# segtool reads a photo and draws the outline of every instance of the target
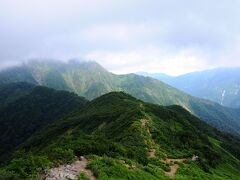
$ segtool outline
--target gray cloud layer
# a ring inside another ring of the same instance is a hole
[[[119,73],[142,71],[163,72],[173,74],[179,74],[191,71],[222,66],[239,66],[240,62],[239,58],[240,52],[240,23],[238,23],[240,18],[240,1],[236,0],[198,0],[194,1],[188,0],[170,0],[166,1],[160,0],[134,0],[130,1],[120,0],[91,0],[87,1],[75,0],[1,0],[0,5],[0,66],[4,66],[30,58],[44,58],[67,59],[77,57],[96,60],[112,71]]]

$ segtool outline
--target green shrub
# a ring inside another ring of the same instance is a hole
[[[149,164],[151,164],[161,168],[162,170],[166,171],[170,171],[170,166],[168,164],[162,163],[159,159],[155,158],[150,158],[149,160]]]
[[[62,164],[68,163],[72,161],[73,160],[75,156],[73,152],[73,150],[69,149],[64,149],[60,147],[55,147],[57,148],[51,149],[48,153],[48,157],[55,162]]]
[[[53,165],[52,164],[48,159],[46,156],[34,156],[30,153],[26,155],[25,154],[22,158],[14,159],[12,160],[9,165],[5,167],[5,175],[6,177],[10,177],[14,179],[16,177],[26,178],[28,177],[37,176],[37,173],[42,170],[45,169],[49,168]]]
[[[85,174],[81,172],[78,177],[78,180],[89,180],[89,179]]]

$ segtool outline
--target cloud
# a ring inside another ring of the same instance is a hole
[[[151,0],[149,1],[137,0],[128,1],[124,0],[102,0],[104,1],[92,0],[87,1],[79,0],[1,0],[0,5],[0,66],[4,67],[29,58],[38,58],[69,59],[79,57],[94,59],[105,66],[110,70],[119,73],[133,72],[142,70],[147,71],[159,71],[174,74],[178,74],[215,67],[224,66],[239,66],[240,28],[238,21],[240,18],[240,1],[236,0],[223,0],[219,1],[215,0],[210,1],[204,0],[198,1],[184,0],[180,1],[176,0],[162,1],[164,0]]]
[[[208,57],[202,54],[201,50],[191,48],[183,49],[179,51],[173,52],[167,49],[149,46],[142,49],[137,49],[133,51],[111,52],[97,51],[86,55],[85,58],[91,60],[96,59],[111,71],[118,74],[123,74],[131,72],[143,71],[154,72],[160,72],[175,75],[183,74],[183,73],[197,70],[201,70],[212,67],[208,62]]]
[[[151,24],[147,22],[143,22],[145,23],[115,23],[105,24],[95,25],[84,30],[83,29],[82,35],[86,41],[88,41],[94,43],[101,41],[113,42],[118,43],[123,43],[126,45],[133,42],[139,42],[139,40],[153,38],[163,30],[156,24]]]

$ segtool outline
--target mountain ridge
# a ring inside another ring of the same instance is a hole
[[[155,73],[154,74],[148,73],[137,73],[139,74],[155,78],[164,82],[185,92],[197,97],[211,100],[220,104],[224,106],[235,108],[240,108],[240,93],[239,95],[240,88],[240,84],[239,80],[240,74],[240,67],[234,67],[232,68],[219,68],[202,71],[193,72],[178,76],[169,76],[161,74]]]
[[[170,159],[185,159],[185,161],[179,163],[179,167],[175,175],[176,179],[190,178],[209,179],[213,178],[218,179],[230,177],[235,178],[239,176],[238,168],[240,167],[239,158],[239,139],[221,132],[211,127],[191,114],[180,106],[174,105],[166,107],[144,102],[133,97],[123,92],[111,92],[95,99],[85,104],[82,108],[75,110],[64,117],[60,117],[57,121],[50,122],[46,127],[35,133],[21,145],[11,161],[0,169],[0,177],[17,177],[17,179],[38,177],[39,170],[46,169],[63,164],[67,164],[76,160],[74,156],[81,157],[86,157],[89,161],[88,167],[97,179],[117,179],[121,178],[126,179],[130,177],[133,179],[167,179],[166,174],[170,169],[170,164],[166,163]],[[188,161],[193,155],[197,155],[199,159],[195,161]]]
[[[201,99],[195,98],[164,83],[152,78],[139,76],[134,74],[124,75],[117,75],[110,73],[98,64],[95,62],[81,62],[79,63],[75,61],[67,63],[55,62],[47,62],[49,61],[42,62],[38,61],[24,64],[23,71],[27,70],[26,74],[31,74],[31,77],[24,77],[23,79],[19,80],[19,78],[15,79],[10,78],[10,82],[13,81],[28,81],[29,79],[33,79],[37,82],[41,82],[42,85],[60,90],[65,90],[76,93],[81,96],[85,97],[90,100],[112,91],[123,91],[131,95],[144,101],[164,105],[168,105],[177,104],[182,106],[187,109],[192,113],[196,115],[210,124],[222,130],[239,135],[240,123],[240,111],[220,106],[215,103]],[[5,82],[9,79],[7,75],[11,74],[16,75],[19,71],[15,72],[10,69],[2,77],[0,71],[0,82]],[[20,73],[17,77],[21,77],[21,70]]]

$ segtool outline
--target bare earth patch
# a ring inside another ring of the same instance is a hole
[[[171,178],[173,178],[175,175],[179,167],[179,165],[177,164],[175,164],[169,167],[171,168],[169,172],[165,172],[165,176],[167,176]]]
[[[152,158],[156,157],[156,150],[154,149],[150,149],[148,153],[148,157]]]
[[[141,128],[145,128],[147,123],[147,119],[142,119],[140,120],[141,124]]]

